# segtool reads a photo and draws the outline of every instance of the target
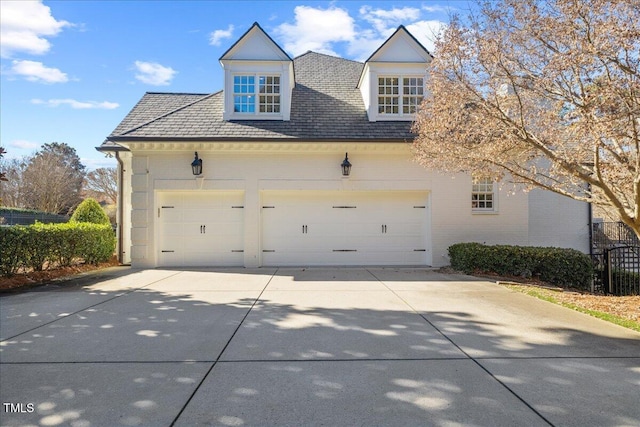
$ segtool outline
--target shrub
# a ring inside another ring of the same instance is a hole
[[[42,270],[47,262],[50,258],[51,249],[55,247],[55,242],[52,241],[51,234],[44,232],[43,228],[47,225],[36,222],[34,225],[23,227],[23,239],[22,243],[23,247],[24,257],[23,263],[25,267],[32,268],[36,271]]]
[[[0,274],[5,275],[11,275],[16,273],[22,266],[25,260],[24,249],[24,241],[25,227],[21,226],[8,227],[0,227]]]
[[[503,245],[488,246],[477,243],[460,243],[449,246],[449,254],[452,268],[462,271],[468,274],[477,271],[485,273],[495,273],[503,275],[512,275],[528,277],[537,275],[541,280],[563,286],[574,286],[589,289],[593,275],[593,266],[589,256],[573,249],[513,246]]]
[[[0,274],[5,275],[15,274],[22,267],[32,268],[36,270],[42,270],[46,264],[70,265],[74,260],[80,258],[86,262],[95,264],[107,261],[114,252],[116,240],[110,224],[94,224],[86,222],[72,222],[61,224],[46,224],[38,223],[28,226],[0,227]]]
[[[110,220],[102,208],[96,200],[91,198],[87,198],[78,205],[69,221],[73,222],[84,222],[98,224],[110,224]]]
[[[115,249],[116,239],[114,232],[108,219],[106,224],[98,224],[82,223],[78,224],[78,228],[82,236],[90,236],[90,239],[83,238],[80,243],[78,250],[85,262],[95,264],[108,261],[113,254]]]

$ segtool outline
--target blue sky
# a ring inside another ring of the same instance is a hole
[[[274,40],[293,57],[310,50],[363,61],[402,23],[431,51],[433,35],[446,25],[450,13],[462,13],[470,7],[467,1],[98,1],[19,1],[1,0],[0,5],[0,107],[0,145],[6,148],[8,159],[33,154],[44,142],[65,142],[76,149],[83,162],[89,169],[115,165],[115,161],[94,150],[119,123],[145,92],[171,92],[210,93],[221,90],[223,74],[218,59],[256,20]]]

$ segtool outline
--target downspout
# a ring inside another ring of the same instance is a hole
[[[115,150],[115,156],[118,163],[118,187],[117,206],[119,207],[118,211],[117,226],[118,242],[118,246],[117,257],[120,264],[123,264],[124,260],[123,251],[123,229],[122,227],[124,215],[123,192],[124,165],[122,160],[119,156],[119,152]]]

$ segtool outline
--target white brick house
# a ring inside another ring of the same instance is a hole
[[[119,165],[119,249],[121,260],[137,267],[187,266],[398,265],[442,266],[448,264],[447,247],[453,243],[471,241],[506,244],[572,247],[587,252],[589,243],[589,206],[544,191],[506,193],[490,182],[473,182],[470,176],[460,174],[454,177],[426,170],[412,161],[410,130],[415,111],[422,98],[431,55],[402,26],[364,63],[310,52],[292,59],[255,23],[220,59],[225,77],[224,90],[211,94],[147,93],[97,150],[116,154]],[[195,176],[192,168],[195,152],[202,161],[202,173]],[[346,152],[352,166],[348,177],[342,174]]]

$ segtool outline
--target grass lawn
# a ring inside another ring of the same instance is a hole
[[[501,283],[506,288],[581,312],[630,329],[640,332],[640,296],[615,296],[597,295],[577,292],[548,289],[539,286],[508,284]]]

